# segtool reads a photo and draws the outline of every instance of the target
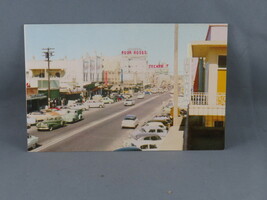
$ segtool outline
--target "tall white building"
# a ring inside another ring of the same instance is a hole
[[[146,50],[143,50],[139,48],[131,48],[129,49],[121,52],[121,71],[122,75],[121,76],[124,84],[128,84],[131,85],[141,83],[145,84],[144,85],[148,83],[148,54]]]

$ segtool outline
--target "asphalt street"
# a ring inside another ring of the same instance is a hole
[[[136,99],[136,104],[133,106],[124,106],[123,102],[119,102],[105,106],[105,108],[90,108],[90,110],[84,112],[84,118],[83,120],[52,131],[37,131],[35,127],[31,128],[28,133],[39,137],[39,141],[40,147],[34,150],[35,151],[57,152],[76,151],[112,151],[118,148],[122,147],[123,141],[128,138],[129,133],[133,131],[133,129],[121,129],[121,122],[126,114],[131,114],[136,115],[140,121],[140,125],[152,117],[152,116],[158,112],[161,106],[162,102],[168,100],[171,96],[167,93],[159,95],[146,95],[145,99]]]

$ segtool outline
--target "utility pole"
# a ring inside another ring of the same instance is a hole
[[[174,106],[173,115],[174,115],[173,119],[173,123],[174,127],[178,127],[179,124],[178,119],[178,37],[179,25],[177,24],[175,24],[174,31]]]
[[[43,56],[45,57],[45,61],[47,61],[48,65],[47,73],[48,75],[48,106],[50,109],[50,102],[51,98],[49,97],[51,97],[50,92],[50,61],[51,63],[50,57],[54,56],[53,52],[54,53],[53,49],[54,51],[54,48],[44,48],[41,50],[45,50],[43,51],[44,55]]]

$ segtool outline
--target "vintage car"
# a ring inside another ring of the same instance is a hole
[[[138,130],[131,133],[131,137],[135,139],[139,137],[140,135],[151,134],[157,135],[161,137],[165,137],[168,133],[168,132],[165,128],[161,128],[157,126],[145,126],[145,127],[143,126],[142,128]]]
[[[88,104],[79,103],[76,103],[72,104],[68,107],[72,108],[76,108],[81,109],[85,111],[89,110],[90,106],[89,108]]]
[[[39,138],[35,136],[31,135],[28,134],[27,137],[27,148],[29,149],[33,149],[37,147],[38,146],[38,142]]]
[[[61,116],[63,120],[67,123],[71,123],[76,122],[83,119],[83,117],[82,113],[80,109],[64,109],[66,110],[62,110],[61,113],[62,115]]]
[[[144,99],[145,96],[144,93],[139,93],[137,97],[137,99]]]
[[[134,115],[126,115],[122,121],[121,126],[121,128],[136,128],[138,126],[139,122],[138,118]]]
[[[43,130],[47,130],[51,131],[55,129],[56,128],[63,127],[65,124],[65,122],[61,116],[51,116],[49,117],[45,120],[36,124],[37,129],[38,131]]]
[[[106,104],[110,104],[114,103],[114,100],[109,98],[110,97],[104,97],[102,100],[103,103]]]
[[[104,102],[100,101],[92,100],[88,100],[90,101],[86,101],[85,105],[86,103],[89,107],[90,108],[104,108]]]
[[[135,101],[132,99],[126,99],[124,102],[124,106],[130,106],[135,105]]]
[[[139,135],[135,138],[130,139],[125,141],[123,145],[125,147],[131,147],[131,146],[139,148],[139,149],[147,151],[148,150],[156,150],[158,149],[158,145],[162,143],[162,140],[163,138],[156,134],[143,134]]]
[[[47,116],[46,112],[40,111],[36,111],[29,113],[27,116],[27,118],[31,118],[35,119],[36,122],[39,122],[47,119],[48,116]]]

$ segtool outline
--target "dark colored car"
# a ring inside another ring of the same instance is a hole
[[[143,151],[139,148],[135,147],[122,147],[124,148],[120,148],[113,151]]]

